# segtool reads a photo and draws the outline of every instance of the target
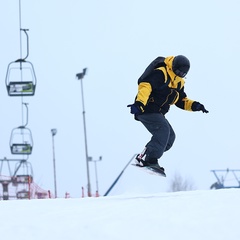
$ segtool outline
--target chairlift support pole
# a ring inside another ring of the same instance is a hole
[[[5,156],[4,159],[0,159],[1,163],[0,170],[0,177],[2,175],[3,163],[6,162],[7,162],[8,168],[8,170],[11,177],[12,175],[10,166],[9,161]]]
[[[217,182],[212,184],[210,188],[211,189],[220,189],[224,188],[222,189],[233,188],[240,188],[240,177],[237,177],[236,172],[240,172],[240,169],[228,169],[224,170],[211,170],[215,176],[217,180]],[[237,186],[226,186],[225,183],[226,178],[229,173],[232,173],[234,177],[238,184]],[[220,172],[225,173],[225,177],[221,176],[221,179],[218,174]]]

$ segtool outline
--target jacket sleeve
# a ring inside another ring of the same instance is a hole
[[[139,102],[144,106],[146,105],[149,97],[152,91],[152,88],[150,83],[146,82],[141,82],[138,86],[138,91],[135,101],[138,102]]]
[[[193,111],[192,106],[194,102],[193,100],[189,99],[184,91],[184,88],[182,88],[179,92],[179,99],[176,103],[175,105],[180,108],[184,110],[191,111]]]
[[[150,95],[154,89],[157,89],[165,83],[164,78],[165,80],[164,73],[160,70],[156,69],[147,77],[142,82],[141,79],[138,83],[138,92],[135,101],[138,101],[136,102],[141,103],[142,106],[146,106],[147,103]]]

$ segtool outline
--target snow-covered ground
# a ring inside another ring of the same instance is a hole
[[[224,240],[228,239],[235,240],[240,240],[239,220],[240,214],[240,189],[228,189],[225,190],[191,191],[185,192],[146,194],[127,194],[109,197],[69,199],[24,200],[0,201],[0,229],[1,239],[8,240],[38,240],[42,239],[71,240],[91,240],[95,239],[102,240],[130,240],[134,239],[141,240],[151,239],[178,240]]]

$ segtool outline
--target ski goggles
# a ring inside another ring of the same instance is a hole
[[[174,73],[178,76],[182,78],[184,78],[187,74],[187,73],[182,71],[178,69],[174,69]]]

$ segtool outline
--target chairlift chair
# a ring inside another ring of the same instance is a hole
[[[17,184],[29,184],[33,182],[33,178],[32,175],[27,174],[23,174],[21,175],[16,175],[16,176],[12,178],[12,182],[15,187]]]
[[[29,128],[28,128],[21,126],[22,127],[14,128],[11,133],[10,144],[11,153],[14,154],[26,155],[30,155],[32,153],[33,145],[33,141],[32,134]]]
[[[28,191],[24,189],[20,191],[18,191],[16,195],[17,199],[30,199],[30,191]]]
[[[31,184],[33,181],[33,171],[32,166],[30,162],[26,160],[21,160],[16,163],[14,172],[12,178],[12,182],[14,186],[17,186],[19,184]]]
[[[26,60],[29,55],[29,37],[27,33],[28,29],[19,29],[25,33],[27,40],[27,53],[25,57],[9,63],[7,70],[5,81],[7,90],[9,96],[33,96],[35,93],[36,83],[37,81],[33,65],[31,62],[27,61]]]
[[[19,60],[9,63],[7,70],[6,77],[5,81],[7,90],[9,96],[32,96],[35,94],[36,84],[36,77],[33,65],[32,63],[23,59],[19,59]]]

